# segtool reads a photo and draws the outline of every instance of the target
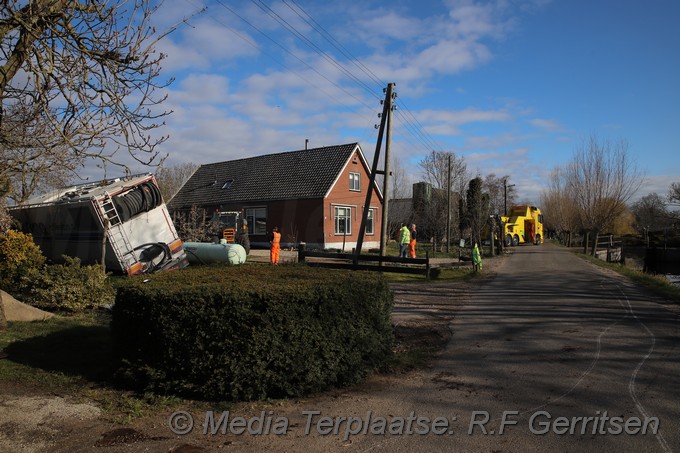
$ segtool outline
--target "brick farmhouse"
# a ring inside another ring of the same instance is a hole
[[[205,209],[209,217],[213,211],[242,211],[247,219],[249,236],[252,246],[268,246],[268,235],[276,225],[281,232],[283,246],[293,246],[304,241],[308,248],[351,250],[356,246],[367,191],[369,187],[370,168],[358,143],[346,144],[278,153],[209,164],[201,165],[168,203],[170,212],[188,212],[193,207]],[[379,247],[382,211],[382,192],[374,185],[363,246],[364,250]]]

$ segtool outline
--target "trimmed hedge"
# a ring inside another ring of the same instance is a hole
[[[200,266],[156,275],[135,277],[119,289],[113,311],[112,329],[116,345],[124,364],[118,374],[146,389],[183,394],[210,400],[248,400],[297,396],[358,382],[373,370],[385,366],[392,356],[393,334],[390,319],[394,297],[381,274],[344,271],[332,271],[301,266],[260,267],[254,266],[228,267]]]

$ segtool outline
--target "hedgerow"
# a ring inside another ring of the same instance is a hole
[[[272,397],[288,397],[356,383],[373,370],[386,365],[391,358],[393,337],[390,319],[393,297],[386,281],[380,274],[322,270],[300,266],[265,267],[245,266],[234,268],[200,266],[177,271],[130,279],[118,289],[113,312],[112,330],[116,346],[124,364],[117,375],[140,387],[194,396],[210,400],[251,400]]]

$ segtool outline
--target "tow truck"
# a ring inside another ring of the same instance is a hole
[[[520,244],[527,243],[538,245],[543,243],[543,216],[540,209],[534,206],[520,205],[515,205],[510,208],[507,216],[502,216],[501,220],[504,226],[504,244],[507,246],[516,246]]]

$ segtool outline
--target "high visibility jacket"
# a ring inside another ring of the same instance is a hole
[[[280,245],[281,233],[277,232],[273,232],[273,236],[271,242],[272,245]]]
[[[477,265],[481,264],[481,257],[480,252],[478,248],[477,244],[475,244],[472,251],[472,257],[473,263]]]
[[[409,229],[405,226],[400,229],[400,236],[399,243],[402,244],[409,244],[410,240],[410,233]]]

